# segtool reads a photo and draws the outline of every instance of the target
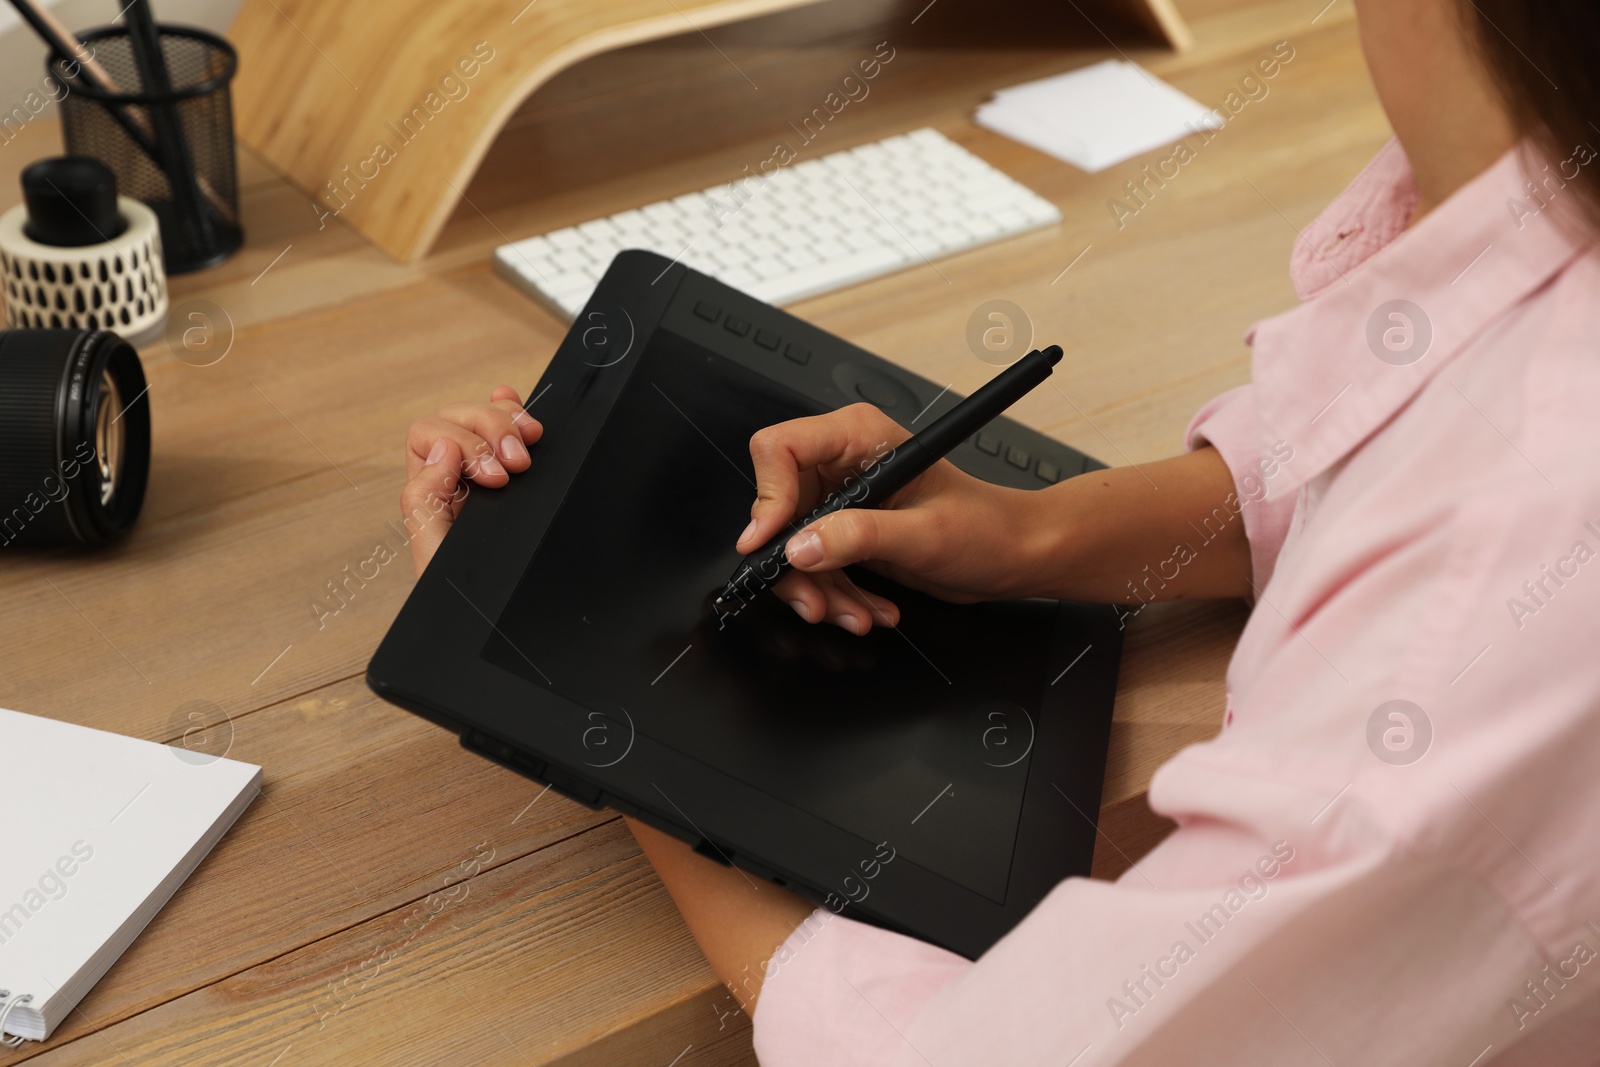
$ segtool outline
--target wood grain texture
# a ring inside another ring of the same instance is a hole
[[[484,155],[517,107],[558,72],[600,53],[655,39],[705,33],[724,24],[804,6],[813,0],[543,0],[522,5],[491,0],[375,0],[329,6],[310,0],[245,0],[230,34],[250,59],[242,67],[234,88],[238,137],[377,245],[401,261],[414,261],[430,248]],[[1132,16],[1183,48],[1191,38],[1171,0],[1112,0],[1114,13]]]
[[[36,1059],[41,1065],[127,1063],[269,1063],[288,1048],[297,1064],[541,1063],[605,1042],[609,1063],[664,1064],[687,1044],[710,1044],[720,1024],[706,995],[711,979],[675,909],[619,819],[612,821],[486,871],[409,906],[379,915],[181,996]],[[641,1017],[657,1021],[642,1044],[620,1021]],[[291,923],[296,910],[287,900],[279,921]]]
[[[450,736],[370,697],[359,675],[413,582],[404,558],[384,565],[320,623],[313,605],[381,543],[399,551],[400,436],[413,417],[504,382],[526,389],[540,374],[566,327],[493,275],[484,261],[495,244],[726,180],[767,150],[772,128],[837,78],[903,7],[824,3],[719,29],[714,40],[763,86],[754,114],[735,94],[748,84],[702,38],[686,36],[602,54],[562,71],[514,112],[427,257],[398,265],[339,219],[319,220],[304,194],[251,151],[240,153],[246,248],[217,270],[173,280],[174,318],[198,314],[233,337],[226,358],[199,368],[181,345],[157,341],[141,351],[151,385],[156,460],[146,513],[128,541],[106,553],[0,551],[0,704],[165,742],[183,734],[191,701],[211,701],[232,718],[232,754],[266,766],[267,791],[51,1042],[0,1055],[0,1064],[207,1063],[515,1063],[703,1065],[752,1062],[747,1020],[722,1014],[726,1002],[663,892],[616,821],[547,794],[523,812],[541,788],[462,753]],[[1053,36],[1026,33],[1026,20],[939,0],[858,109],[846,111],[814,148],[818,154],[930,124],[1050,199],[1064,212],[1059,226],[799,304],[798,315],[951,387],[968,392],[993,372],[964,347],[966,319],[981,302],[1002,297],[1026,309],[1036,337],[1066,343],[1070,361],[1017,411],[1023,421],[1116,464],[1147,462],[1180,448],[1187,417],[1208,398],[1249,378],[1244,328],[1294,303],[1285,268],[1291,241],[1390,135],[1362,67],[1348,4],[1318,12],[1300,0],[1187,0],[1195,44],[1187,53],[1125,45],[1126,54],[1209,106],[1220,106],[1279,40],[1295,57],[1186,165],[1118,226],[1109,208],[1165,149],[1089,176],[970,124],[970,108],[998,87],[1118,53],[1080,21]],[[1144,795],[1156,766],[1221,727],[1224,668],[1246,609],[1230,602],[1152,606],[1129,624],[1093,873],[1115,878],[1170,831]],[[34,123],[0,153],[10,169],[57,150],[56,131]],[[370,960],[418,927],[416,908],[467,885],[375,974]],[[496,856],[466,884],[450,875],[485,840]],[[628,144],[630,166],[604,166],[605,145]],[[0,208],[16,201],[16,183],[3,182]]]

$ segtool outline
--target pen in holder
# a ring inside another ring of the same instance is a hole
[[[110,166],[123,193],[147,204],[158,218],[168,274],[190,273],[222,262],[241,246],[230,85],[238,64],[233,47],[215,35],[194,28],[151,24],[144,44],[124,26],[103,27],[81,35],[101,77],[86,74],[89,64],[53,56],[47,65],[51,74],[71,90],[61,102],[64,141],[69,155],[96,157]]]

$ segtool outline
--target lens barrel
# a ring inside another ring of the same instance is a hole
[[[148,481],[151,435],[146,381],[136,351],[115,333],[106,331],[15,329],[0,332],[0,547],[100,545],[118,538],[132,526],[141,509]]]

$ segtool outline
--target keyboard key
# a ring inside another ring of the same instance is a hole
[[[694,309],[695,315],[710,322],[715,323],[721,314],[721,308],[704,301],[698,301]]]
[[[984,433],[979,433],[975,439],[976,446],[982,451],[991,455],[999,455],[1001,448],[1001,442],[994,436]]]
[[[1060,480],[1060,470],[1051,462],[1042,459],[1038,462],[1035,472],[1040,479],[1052,484]]]
[[[747,264],[747,269],[761,279],[778,278],[790,273],[791,269],[784,264],[773,254],[755,259]]]
[[[1022,210],[1029,224],[1035,226],[1040,226],[1060,221],[1061,216],[1059,210],[1052,204],[1040,198],[1034,198],[1023,203]]]
[[[585,243],[583,237],[576,228],[571,227],[556,231],[547,235],[548,240],[556,249],[569,249],[576,248]]]
[[[851,250],[834,237],[828,237],[817,241],[811,246],[821,261],[830,261],[847,257],[851,254]]]
[[[742,337],[747,335],[750,331],[751,325],[749,321],[729,314],[724,323],[724,327],[730,332]]]
[[[580,302],[585,301],[593,288],[593,282],[579,274],[569,274],[558,276],[552,280],[551,294],[559,301],[575,298],[581,298]]]
[[[653,244],[661,248],[672,248],[674,253],[689,243],[689,232],[672,220],[653,222],[644,234]]]
[[[611,217],[612,221],[616,224],[619,230],[630,233],[643,230],[649,221],[640,210],[634,209],[623,212]]]
[[[552,260],[560,272],[575,272],[583,266],[592,262],[586,247],[582,246],[559,249]]]
[[[507,246],[516,250],[521,254],[531,260],[550,255],[555,250],[555,246],[545,237],[541,236]]]
[[[1030,466],[1032,458],[1029,452],[1017,446],[1012,446],[1006,450],[1006,461],[1013,466],[1025,470]]]
[[[987,216],[973,216],[962,220],[961,225],[980,240],[991,238],[1001,233],[1004,228],[1000,222]]]
[[[1027,216],[1019,207],[1008,207],[996,213],[991,217],[1002,226],[1014,230],[1019,229],[1027,224]]]
[[[787,358],[799,364],[803,365],[807,363],[811,356],[811,349],[792,343],[790,343],[786,348],[784,353]]]
[[[512,265],[528,273],[547,279],[553,278],[560,271],[547,253],[554,250],[547,244],[545,253],[538,252],[528,247],[524,243],[505,246],[497,251],[497,255],[503,258]]]
[[[755,343],[767,349],[775,351],[781,342],[781,337],[774,333],[764,330],[758,329],[755,334],[754,339]]]

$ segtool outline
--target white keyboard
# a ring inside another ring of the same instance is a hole
[[[752,178],[663,201],[496,248],[496,270],[569,319],[579,312],[617,251],[643,248],[678,261],[771,304],[786,304],[1059,222],[1061,213],[1051,204],[929,127],[878,142],[778,168],[763,184]]]

